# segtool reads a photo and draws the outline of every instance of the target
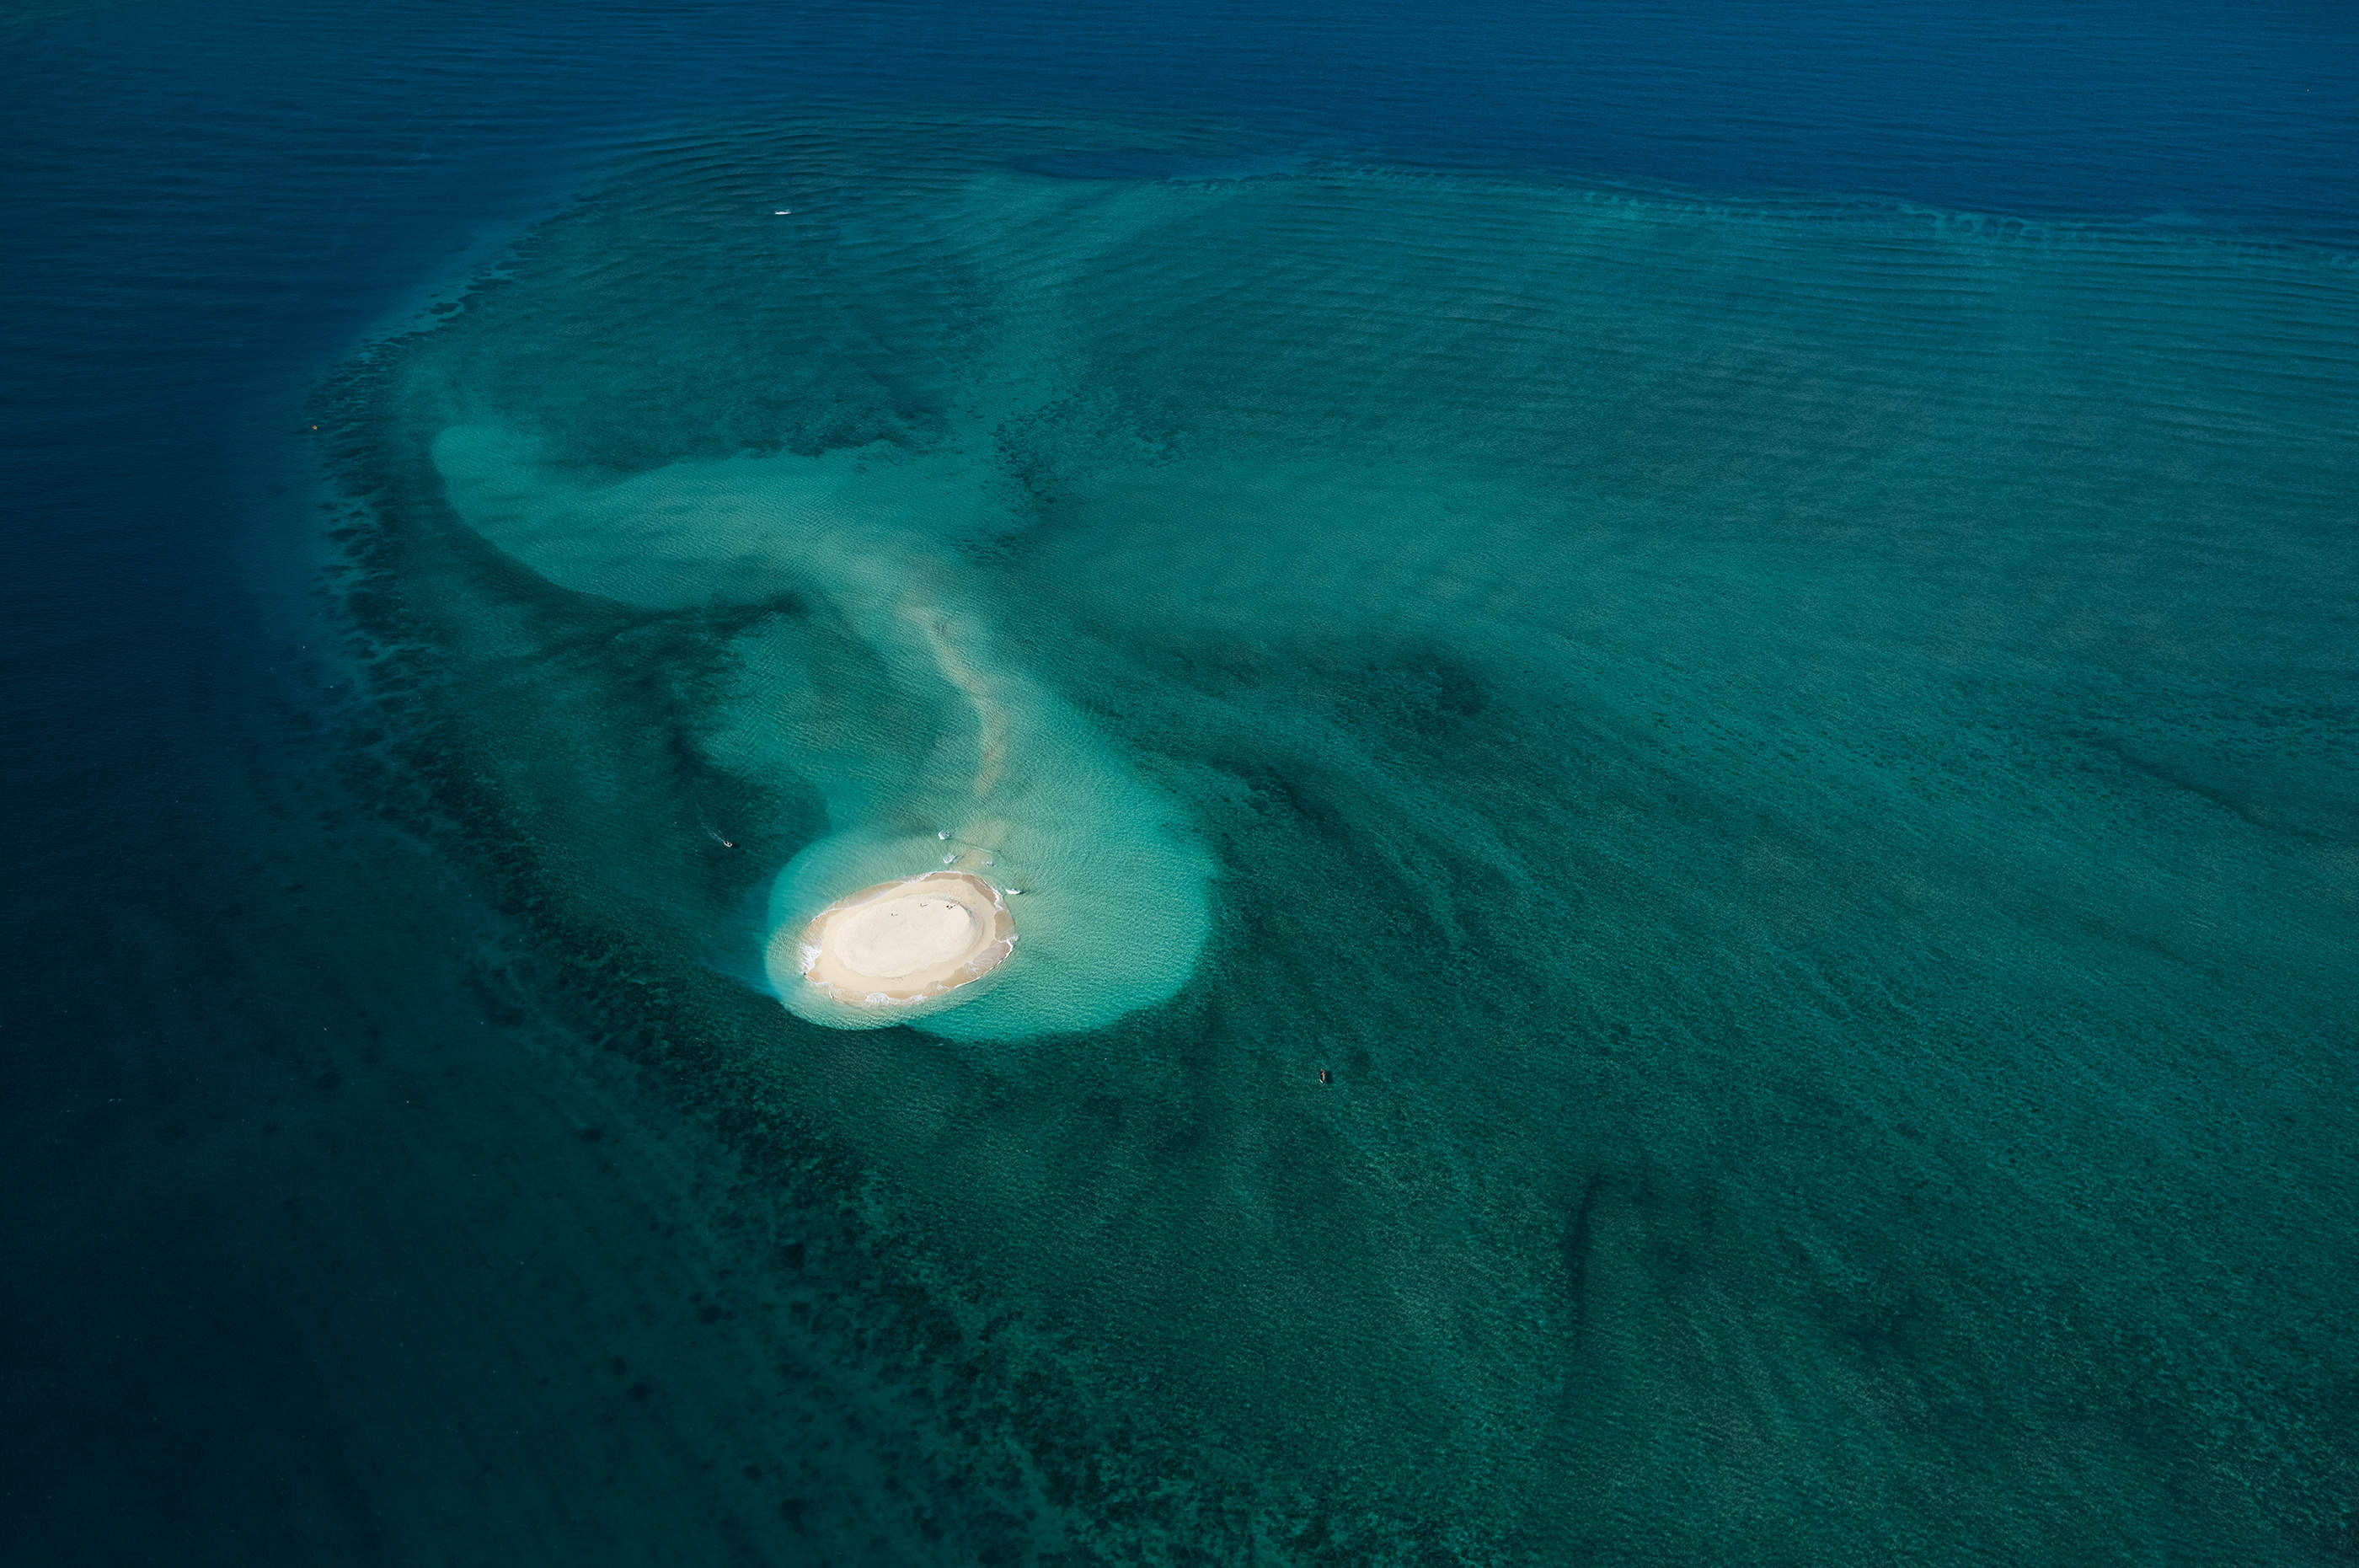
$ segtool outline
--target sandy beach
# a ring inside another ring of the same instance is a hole
[[[983,878],[962,872],[942,871],[869,887],[829,905],[805,927],[799,940],[800,968],[805,980],[839,1004],[886,1008],[929,1000],[978,980],[1010,956],[1016,940],[1014,921],[1001,892]]]

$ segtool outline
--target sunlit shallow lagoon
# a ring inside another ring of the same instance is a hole
[[[2359,494],[2359,277],[2341,255],[2131,227],[2026,223],[1870,202],[1744,202],[1238,156],[1210,133],[1032,120],[840,119],[660,145],[535,233],[442,320],[372,349],[336,386],[355,592],[399,745],[462,838],[500,868],[605,1021],[723,1117],[869,1170],[868,1221],[917,1281],[875,1312],[926,1320],[969,1442],[1016,1445],[1080,1552],[1348,1561],[2093,1561],[2127,1549],[2257,1562],[2348,1543],[2352,1143],[2328,1112],[2353,1086],[2354,494]],[[1018,948],[990,983],[899,1029],[840,1029],[765,952],[834,898],[941,866],[1020,888]]]

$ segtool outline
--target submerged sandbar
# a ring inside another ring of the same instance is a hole
[[[939,871],[865,887],[827,906],[804,929],[799,941],[801,975],[807,982],[839,1004],[858,1007],[900,1007],[928,1001],[980,979],[1010,956],[1017,935],[1002,891],[979,877],[961,872]]]

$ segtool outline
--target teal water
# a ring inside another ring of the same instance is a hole
[[[530,237],[442,318],[364,355],[332,404],[351,494],[352,601],[374,647],[390,746],[565,964],[572,1008],[843,1221],[842,1312],[973,1454],[1016,1454],[1075,1561],[2288,1561],[2349,1551],[2359,1414],[2344,1310],[2354,1267],[2354,1007],[2359,279],[2344,254],[2135,226],[2011,222],[1871,201],[1734,201],[1271,158],[1223,136],[1036,120],[844,120],[657,144]],[[766,953],[826,901],[950,856],[1022,889],[1019,951],[996,984],[906,1029],[841,1029]]]

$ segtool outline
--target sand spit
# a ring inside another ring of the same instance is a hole
[[[838,1004],[857,1007],[896,1007],[926,1002],[980,979],[1010,956],[1016,940],[1014,922],[1002,892],[982,877],[961,872],[940,871],[865,887],[826,907],[804,928],[799,939],[799,968],[805,981]]]

